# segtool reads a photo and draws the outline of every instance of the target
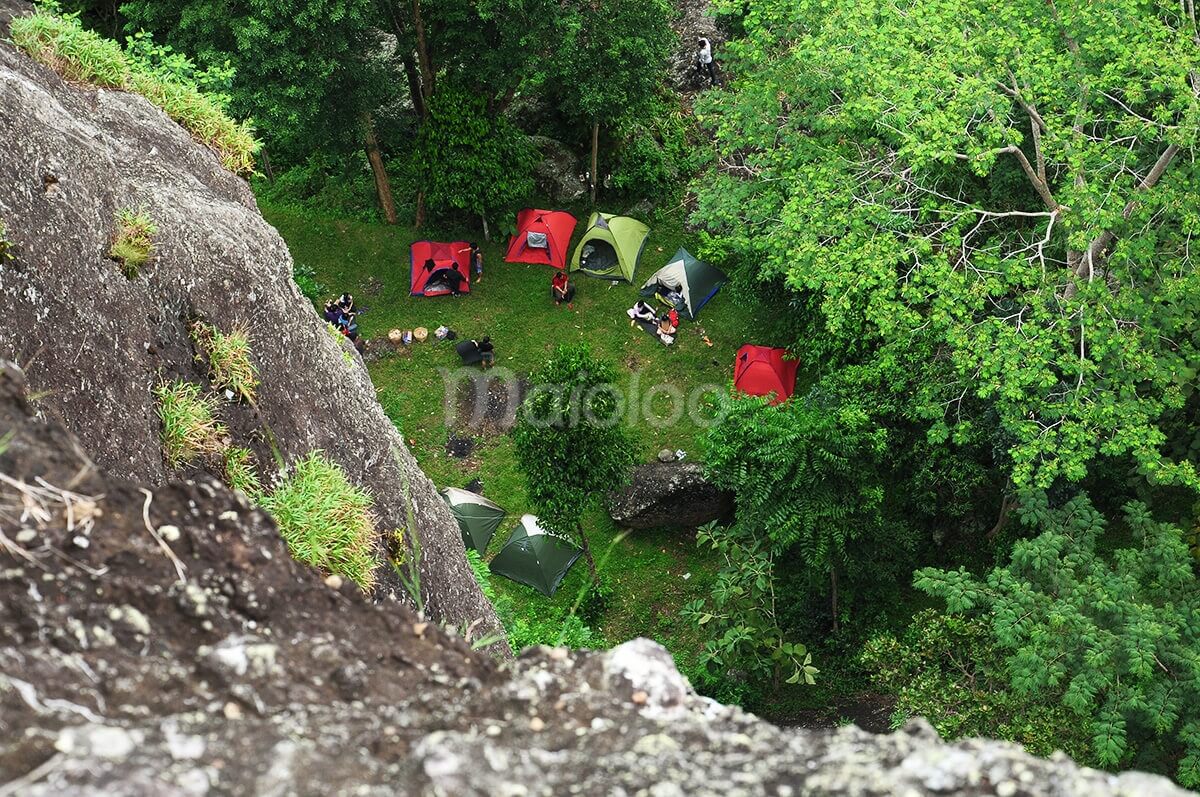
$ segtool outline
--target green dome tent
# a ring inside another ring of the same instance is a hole
[[[473,492],[451,487],[441,489],[441,494],[457,520],[466,548],[473,548],[481,554],[485,552],[496,530],[506,515],[505,511],[489,500]]]
[[[581,549],[566,540],[541,529],[535,516],[527,514],[520,519],[520,524],[490,564],[491,572],[532,587],[548,597],[553,596],[567,572],[582,553]]]
[[[641,288],[641,295],[647,297],[658,293],[665,296],[669,293],[677,294],[682,298],[674,303],[677,311],[694,321],[700,309],[720,288],[729,279],[724,273],[715,267],[692,256],[687,250],[680,248],[666,265],[654,273]]]
[[[649,233],[649,227],[635,219],[603,213],[592,212],[585,231],[572,256],[570,271],[580,270],[592,276],[631,282]]]

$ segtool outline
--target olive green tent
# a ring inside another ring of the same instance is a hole
[[[527,514],[520,519],[520,524],[490,564],[490,571],[534,588],[548,597],[552,596],[571,567],[582,553],[581,549],[564,539],[548,532],[540,527],[535,516]]]
[[[505,511],[489,500],[473,492],[452,487],[442,488],[441,494],[457,520],[466,548],[473,548],[481,554],[485,552],[496,530],[506,515]]]
[[[573,253],[570,267],[571,271],[581,270],[591,276],[631,282],[649,233],[649,227],[635,219],[603,213],[592,212],[582,238]]]

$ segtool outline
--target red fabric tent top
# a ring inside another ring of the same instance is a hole
[[[568,212],[536,209],[524,209],[517,214],[517,232],[511,237],[505,258],[506,262],[518,262],[548,265],[558,269],[565,269],[569,242],[577,222],[576,218]],[[544,236],[546,246],[530,246],[530,232],[535,240],[540,236]]]
[[[449,286],[445,278],[448,270],[457,271],[461,278],[459,289],[460,293],[470,293],[469,246],[467,242],[459,241],[447,243],[427,241],[414,242],[411,247],[411,295],[434,296],[451,294]],[[432,269],[426,266],[429,260],[433,261]]]
[[[739,391],[752,396],[765,396],[773,393],[774,397],[769,404],[775,405],[787,400],[794,392],[798,361],[784,359],[786,349],[765,347],[747,344],[739,349],[735,358],[734,387]]]

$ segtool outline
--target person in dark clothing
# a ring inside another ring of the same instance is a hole
[[[465,252],[469,252],[469,266],[475,275],[475,282],[479,284],[482,280],[483,268],[483,258],[481,250],[476,242],[470,242],[467,248],[459,250],[460,253]]]
[[[323,317],[329,324],[337,325],[342,314],[341,307],[332,299],[325,303],[323,310]]]
[[[357,312],[353,297],[350,293],[343,293],[339,298],[337,303],[343,312],[343,313],[352,314]]]
[[[456,296],[460,296],[463,279],[462,275],[455,269],[447,269],[445,276],[446,281],[452,295]]]

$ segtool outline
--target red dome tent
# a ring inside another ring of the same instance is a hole
[[[505,258],[506,262],[518,262],[548,265],[558,269],[565,269],[568,246],[577,221],[573,215],[564,211],[551,211],[536,209],[524,209],[517,215],[517,232],[511,237]]]
[[[460,241],[448,243],[425,241],[414,242],[410,248],[411,257],[411,296],[438,296],[452,293],[453,271],[461,277],[458,288],[460,293],[469,293],[470,280],[468,243]]]
[[[739,391],[752,396],[763,396],[774,394],[770,404],[775,405],[787,400],[794,392],[798,361],[784,359],[785,349],[765,347],[747,344],[740,348],[735,358],[734,387]]]

